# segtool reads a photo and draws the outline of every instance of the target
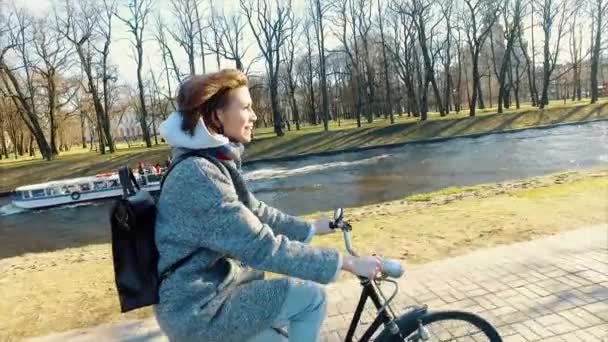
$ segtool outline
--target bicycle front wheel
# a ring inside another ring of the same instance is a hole
[[[396,342],[401,341],[414,342],[423,341],[436,342],[459,341],[492,342],[503,342],[496,329],[486,320],[472,313],[457,311],[442,311],[438,312],[430,312],[423,315],[414,320],[410,317],[404,316],[398,319],[396,322],[401,332],[395,335],[384,329],[375,341],[378,342]]]

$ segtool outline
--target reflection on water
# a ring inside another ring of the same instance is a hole
[[[477,138],[464,138],[432,143],[413,144],[395,148],[386,148],[328,156],[308,158],[291,162],[259,163],[244,169],[251,189],[261,200],[293,214],[303,214],[342,206],[346,207],[397,199],[411,194],[431,191],[455,185],[469,185],[530,177],[559,171],[576,169],[608,164],[608,121],[587,124],[566,126],[544,130],[528,130],[516,133],[489,135]],[[0,250],[0,258],[31,250],[63,248],[68,238],[70,246],[109,241],[108,212],[112,201],[96,202],[94,206],[72,207],[0,216],[0,239],[8,243],[10,248]],[[11,213],[16,209],[5,206],[11,201],[4,197],[0,202],[0,215]]]

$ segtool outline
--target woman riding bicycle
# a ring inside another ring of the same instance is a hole
[[[259,201],[247,189],[240,173],[242,144],[250,142],[256,116],[253,110],[246,76],[238,70],[224,70],[204,76],[192,76],[181,84],[177,98],[178,111],[171,114],[160,128],[161,135],[172,148],[173,163],[194,152],[204,155],[187,158],[177,164],[166,180],[159,200],[156,224],[156,240],[159,256],[158,272],[163,275],[159,290],[159,303],[155,308],[155,314],[161,328],[172,341],[270,341],[282,339],[273,327],[288,327],[290,341],[314,342],[319,340],[320,328],[326,314],[326,295],[322,286],[337,279],[342,269],[361,276],[372,277],[381,271],[381,260],[376,257],[342,256],[337,250],[312,247],[306,244],[315,236],[332,232],[328,219],[323,218],[311,223],[290,216]],[[289,277],[265,280],[263,270],[283,274]]]

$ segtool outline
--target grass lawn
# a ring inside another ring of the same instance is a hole
[[[468,117],[466,113],[454,114],[442,117],[435,113],[431,113],[428,121],[420,122],[416,118],[398,117],[396,124],[390,125],[386,119],[377,120],[370,124],[364,123],[363,128],[357,128],[354,121],[342,121],[339,126],[333,121],[329,132],[324,132],[322,126],[314,126],[304,127],[299,131],[288,132],[282,137],[273,136],[271,129],[260,129],[255,139],[246,149],[245,160],[251,160],[275,157],[280,157],[372,146],[377,146],[438,137],[447,137],[486,132],[490,132],[568,122],[579,122],[597,119],[608,119],[608,101],[592,105],[577,104],[557,105],[545,110],[531,109],[524,107],[518,111],[498,114],[489,109],[475,117]],[[140,160],[152,165],[158,162],[164,164],[169,152],[168,145],[158,145],[149,149],[142,147],[120,149],[112,155],[102,155],[92,152],[75,150],[65,154],[50,162],[39,160],[13,161],[9,159],[0,161],[0,192],[14,190],[17,186],[66,178],[91,175],[115,170],[126,163],[134,167]]]
[[[395,201],[346,210],[346,218],[353,224],[354,246],[361,255],[376,253],[392,258],[397,258],[408,264],[418,264],[466,253],[476,249],[527,240],[585,226],[607,222],[608,198],[608,169],[593,170],[558,174],[521,181],[445,190]],[[123,315],[119,311],[113,278],[110,244],[100,244],[45,253],[29,254],[0,260],[0,293],[4,294],[0,306],[0,341],[19,340],[26,336],[44,335],[54,331],[62,331],[130,318],[140,318],[152,315],[149,308]],[[316,238],[312,244],[320,246],[332,246],[344,250],[341,234]],[[340,281],[355,281],[352,277],[343,273]]]

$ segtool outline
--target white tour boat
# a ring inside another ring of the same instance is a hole
[[[94,176],[52,181],[44,183],[24,186],[16,188],[12,203],[16,206],[25,209],[34,209],[76,203],[123,196],[123,192],[118,173],[109,173]],[[138,183],[142,189],[151,192],[159,191],[162,174],[145,171],[144,175],[134,173]]]

